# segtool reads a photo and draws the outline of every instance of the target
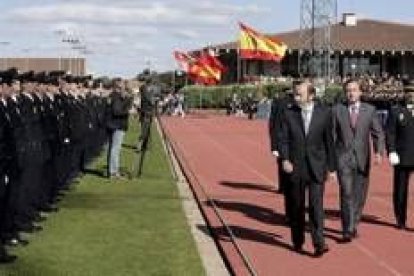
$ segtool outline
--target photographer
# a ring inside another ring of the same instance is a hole
[[[132,105],[132,98],[126,93],[125,84],[120,80],[114,80],[114,89],[110,95],[107,113],[107,129],[109,138],[108,157],[108,178],[113,178],[111,177],[117,178],[121,177],[119,170],[119,159],[124,135],[128,128],[129,111]]]

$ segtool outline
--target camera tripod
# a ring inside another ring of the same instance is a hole
[[[141,118],[141,131],[138,143],[137,148],[136,154],[133,161],[131,171],[131,175],[130,173],[131,178],[140,177],[142,174],[142,172],[145,156],[148,149],[148,146],[151,139],[151,130],[153,118],[153,114],[144,114]]]

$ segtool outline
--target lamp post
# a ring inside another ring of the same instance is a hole
[[[78,64],[75,64],[75,68],[73,68],[73,64],[72,59],[74,55],[74,50],[77,50],[81,45],[81,41],[79,36],[77,35],[72,31],[64,30],[65,29],[60,29],[56,31],[55,32],[55,33],[61,36],[61,42],[64,44],[68,44],[70,52],[69,57],[69,66],[68,70],[72,73],[80,74],[79,73],[78,68]],[[59,61],[59,69],[62,69],[62,59],[60,56]]]
[[[59,53],[58,66],[60,72],[62,69],[62,47],[59,46]],[[61,37],[63,37],[66,35],[66,31],[62,29],[57,29],[59,30],[54,31],[55,34]],[[59,40],[61,41],[59,42],[63,43],[63,38]]]
[[[146,59],[145,63],[148,68],[148,69],[151,73],[151,61],[148,57],[148,59]]]
[[[86,56],[91,55],[95,54],[94,53],[93,51],[85,47],[85,49],[81,51],[81,55],[82,53],[84,57],[84,73],[85,75],[87,71],[88,71],[86,67]]]
[[[24,65],[24,70],[25,72],[29,71],[30,64],[29,63],[28,53],[31,52],[32,49],[30,48],[25,48],[21,50],[24,55],[25,64]]]
[[[80,44],[80,40],[76,37],[72,36],[73,37],[69,36],[69,37],[63,39],[62,41],[69,44],[70,46],[70,50],[69,65],[69,69],[75,76],[78,72],[77,73],[74,69],[76,69],[76,65],[75,63],[75,68],[73,68],[73,63],[72,59],[75,55],[74,56],[74,51],[73,51],[76,45]]]

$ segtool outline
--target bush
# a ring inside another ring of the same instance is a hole
[[[250,84],[238,85],[240,84],[232,85],[204,86],[196,85],[187,86],[182,89],[185,95],[187,106],[191,108],[197,108],[201,106],[204,108],[223,108],[225,105],[225,99],[228,97],[232,97],[233,94],[237,94],[240,98],[246,97],[249,93],[253,94],[256,98],[260,98],[264,96],[269,97],[273,97],[277,93],[279,93],[291,87],[291,84],[287,83],[280,83],[276,84],[266,84],[258,85]]]
[[[326,88],[325,93],[323,97],[323,101],[329,104],[332,104],[339,101],[343,96],[343,91],[342,86],[338,85],[331,85]]]
[[[225,108],[225,101],[226,97],[232,97],[233,94],[238,94],[239,97],[243,98],[251,93],[257,98],[261,98],[264,96],[271,98],[276,94],[287,90],[291,88],[291,83],[285,82],[287,83],[276,83],[256,85],[252,84],[244,84],[209,86],[205,86],[195,85],[187,86],[182,89],[185,95],[186,103],[189,108],[199,108],[201,104],[202,108]],[[321,100],[329,104],[336,102],[342,95],[342,87],[337,85],[331,85],[326,88],[325,93]]]

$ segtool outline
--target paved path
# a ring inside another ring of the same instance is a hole
[[[265,121],[249,121],[244,118],[217,116],[204,114],[183,119],[170,117],[162,119],[162,123],[204,212],[225,256],[226,260],[237,275],[249,275],[246,262],[250,264],[255,274],[260,275],[393,275],[414,275],[414,232],[395,230],[392,209],[391,184],[391,169],[388,164],[373,167],[369,196],[362,223],[359,229],[360,237],[351,244],[345,245],[337,243],[340,238],[340,223],[338,209],[338,186],[334,184],[327,184],[325,194],[325,207],[327,215],[325,223],[325,235],[331,251],[321,259],[298,255],[291,250],[290,232],[284,223],[283,197],[275,193],[276,164],[269,152],[269,143],[267,135],[267,125]],[[414,204],[410,204],[408,225],[414,228]],[[222,217],[235,237],[234,243],[218,216]],[[313,252],[309,234],[304,248],[309,254]],[[414,200],[413,188],[411,190],[410,201]],[[212,204],[216,205],[219,215],[212,208]],[[244,253],[244,261],[237,249]],[[205,227],[200,226],[199,231],[206,231]]]

